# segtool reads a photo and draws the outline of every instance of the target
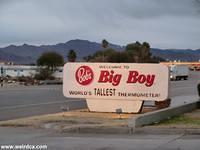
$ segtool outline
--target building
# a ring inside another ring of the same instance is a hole
[[[13,65],[1,65],[1,75],[5,76],[3,77],[7,76],[14,77],[19,77],[23,76],[28,77],[26,76],[33,77],[37,72],[37,66],[29,66]]]
[[[39,67],[37,66],[32,66],[16,65],[4,65],[0,64],[0,76],[7,77],[5,76],[14,77],[23,77],[21,76],[28,77],[33,77],[38,73],[39,69]],[[63,74],[63,69],[64,68],[61,67],[57,68],[57,69],[53,75],[53,76],[57,78],[61,78],[63,77],[62,72]]]
[[[173,65],[186,65],[192,70],[199,70],[200,72],[200,62],[181,62],[177,61],[179,62],[173,61],[175,62],[161,62],[159,63],[164,64],[168,66]]]
[[[0,65],[13,65],[14,63],[13,62],[5,61],[0,60]]]

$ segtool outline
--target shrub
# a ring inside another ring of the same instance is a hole
[[[45,68],[40,68],[39,73],[35,75],[34,79],[35,78],[37,80],[44,80],[48,79],[51,75],[52,73],[49,69]]]

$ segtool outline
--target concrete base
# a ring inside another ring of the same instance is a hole
[[[117,109],[122,111],[122,113],[139,113],[141,110],[143,105],[143,101],[127,100],[109,100],[93,99],[86,99],[87,105],[90,111],[99,112],[117,112]]]
[[[159,122],[163,120],[168,119],[175,116],[178,116],[187,112],[190,112],[198,108],[200,103],[199,101],[195,101],[197,102],[193,102],[185,104],[178,106],[170,107],[156,111],[143,114],[141,114],[134,118],[129,119],[129,121],[128,126],[132,128],[141,127],[147,125],[148,125]]]

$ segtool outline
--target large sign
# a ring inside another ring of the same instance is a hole
[[[63,92],[66,97],[78,98],[97,99],[134,100],[151,100],[160,101],[164,100],[168,98],[169,84],[169,72],[168,68],[164,65],[160,64],[147,64],[125,63],[66,63],[64,67],[63,81],[64,85],[63,86]]]

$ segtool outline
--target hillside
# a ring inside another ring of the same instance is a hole
[[[167,60],[173,60],[190,61],[199,61],[200,59],[200,49],[196,50],[186,49],[163,49],[165,50],[153,48],[151,50],[152,55],[157,56],[158,56]]]
[[[64,56],[65,60],[67,60],[67,54],[70,49],[74,49],[76,51],[78,58],[76,59],[80,60],[85,56],[95,53],[97,50],[101,50],[102,48],[100,43],[92,42],[85,40],[81,40],[77,39],[79,40],[71,40],[65,43],[61,43],[54,45],[45,45],[37,46],[29,45],[25,44],[20,46],[11,45],[7,47],[3,48],[0,48],[0,60],[11,61],[12,61],[17,64],[28,64],[35,63],[37,59],[43,52],[50,51],[55,51],[59,53]],[[167,49],[165,50],[153,48],[152,47],[151,52],[153,56],[157,56],[161,57],[165,59],[173,60],[192,61],[196,61],[200,59],[200,49],[198,50],[194,50],[182,49],[178,50],[174,49]],[[124,47],[118,45],[112,44],[110,44],[110,47],[117,50],[122,50],[123,48]]]

